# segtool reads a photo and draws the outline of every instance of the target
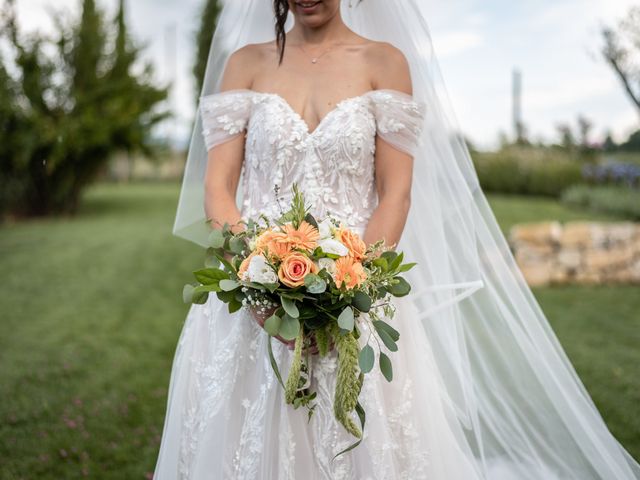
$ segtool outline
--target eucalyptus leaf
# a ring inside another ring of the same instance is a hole
[[[183,299],[185,303],[204,304],[208,297],[208,291],[204,291],[200,288],[190,284],[186,284],[183,289]]]
[[[382,330],[386,331],[393,340],[397,342],[400,337],[400,333],[389,324],[381,320],[377,320],[372,322],[377,331]]]
[[[379,362],[380,369],[387,381],[390,382],[393,380],[393,372],[391,360],[389,358],[385,353],[381,352],[380,351]]]
[[[282,318],[278,334],[286,340],[294,340],[298,335],[300,327],[301,328],[299,320],[290,316],[286,313]]]
[[[208,240],[208,244],[213,248],[222,248],[225,243],[225,238],[223,232],[218,229],[214,229],[209,235]]]
[[[355,323],[355,319],[353,309],[347,305],[338,317],[338,324],[340,328],[348,331],[352,331],[354,327]]]
[[[375,361],[375,354],[373,348],[368,344],[360,351],[359,358],[359,366],[361,371],[366,374],[370,372],[373,368]]]
[[[232,237],[229,244],[230,245],[230,249],[233,253],[238,254],[242,254],[242,253],[246,247],[246,243],[240,238],[236,237]]]
[[[224,291],[232,291],[240,287],[240,285],[237,281],[228,279],[223,279],[219,281],[219,283],[220,289]]]
[[[206,251],[206,255],[204,264],[206,268],[217,268],[220,266],[220,262],[217,257],[216,254],[216,249],[209,247]]]
[[[214,255],[208,255],[205,259],[204,266],[207,268],[217,268],[220,266],[220,262],[216,256]]]
[[[264,324],[264,328],[270,335],[274,336],[278,334],[282,322],[282,318],[274,314],[267,318]]]
[[[323,293],[326,289],[327,285],[325,281],[319,276],[315,274],[311,273],[306,275],[304,279],[306,288],[309,293],[314,294],[318,294]]]
[[[286,313],[290,316],[294,318],[298,318],[299,316],[299,311],[295,303],[292,299],[288,298],[285,296],[281,296],[281,300],[282,306]]]
[[[363,312],[369,312],[372,304],[372,299],[365,293],[359,290],[354,293],[352,305],[360,311]]]
[[[377,332],[380,338],[388,349],[393,352],[397,351],[398,347],[396,343],[390,335],[385,330],[381,329],[377,329]]]
[[[410,284],[402,277],[396,277],[397,283],[395,283],[388,288],[391,294],[397,297],[401,297],[405,296],[410,292],[411,288]]]
[[[192,303],[194,293],[195,289],[194,285],[189,284],[185,284],[183,290],[183,301],[188,304]]]

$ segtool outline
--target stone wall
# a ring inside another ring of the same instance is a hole
[[[516,225],[510,230],[509,241],[517,261],[528,283],[533,286],[574,283],[583,284],[628,283],[640,284],[640,224],[628,222],[619,223],[571,222],[561,225],[558,221]]]

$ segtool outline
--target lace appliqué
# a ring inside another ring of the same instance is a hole
[[[413,152],[419,142],[425,107],[407,94],[393,90],[377,90],[342,100],[322,120],[315,130],[310,131],[304,119],[278,94],[257,92],[249,90],[237,90],[204,97],[201,108],[207,149],[247,129],[242,177],[243,199],[241,211],[244,218],[263,214],[273,219],[281,214],[279,205],[288,205],[292,183],[297,183],[304,193],[316,216],[333,215],[343,220],[349,226],[363,233],[370,216],[377,205],[377,195],[374,179],[375,141],[376,133],[396,148],[409,153]],[[281,196],[276,198],[274,187],[278,187]]]

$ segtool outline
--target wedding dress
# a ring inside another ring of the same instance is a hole
[[[308,422],[306,411],[286,404],[267,357],[268,336],[245,309],[230,315],[226,306],[212,294],[206,304],[191,307],[177,350],[169,395],[170,401],[156,479],[319,479],[421,479],[472,480],[478,476],[458,447],[462,431],[452,431],[445,417],[452,414],[441,401],[441,384],[421,329],[411,327],[416,317],[411,304],[396,298],[397,312],[391,323],[401,332],[400,352],[388,353],[393,359],[395,379],[389,384],[377,369],[366,377],[361,399],[368,416],[362,445],[332,461],[334,455],[355,441],[335,419],[332,408],[337,354],[313,358],[313,388],[318,392],[314,414]],[[413,152],[423,118],[425,107],[404,93],[392,90],[377,90],[340,101],[313,131],[280,95],[246,90],[235,90],[203,97],[201,107],[207,148],[246,133],[242,212],[246,218],[264,214],[273,218],[279,215],[278,204],[289,205],[292,184],[296,181],[318,219],[327,214],[340,218],[361,235],[377,201],[374,179],[375,134],[402,151]],[[275,340],[274,352],[280,366],[289,365],[292,352]]]
[[[316,411],[308,423],[306,411],[286,405],[266,355],[267,335],[243,309],[231,316],[215,296],[190,309],[174,358],[164,431],[155,474],[157,480],[295,479],[560,480],[640,480],[640,466],[611,435],[521,274],[480,187],[469,153],[451,112],[422,9],[426,0],[366,0],[353,8],[344,0],[340,11],[347,26],[363,37],[391,43],[403,52],[411,69],[413,97],[393,90],[377,90],[340,101],[313,131],[280,95],[246,90],[219,92],[220,80],[230,54],[246,44],[274,41],[272,0],[225,1],[212,42],[201,104],[190,147],[173,233],[205,247],[210,228],[205,221],[203,184],[209,147],[245,134],[245,156],[237,201],[243,215],[276,214],[279,202],[287,206],[290,184],[298,182],[318,216],[331,211],[361,233],[377,201],[373,180],[376,137],[413,156],[412,206],[398,248],[419,265],[405,274],[412,287],[411,295],[394,300],[398,311],[391,322],[401,333],[398,352],[391,353],[395,377],[390,384],[374,371],[366,376],[362,399],[367,415],[363,444],[332,462],[332,456],[354,440],[335,421],[330,407],[335,356],[315,358],[313,383],[318,393]],[[273,339],[274,354],[285,375],[291,351]]]

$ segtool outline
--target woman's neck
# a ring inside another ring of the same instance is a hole
[[[351,32],[342,19],[338,12],[336,15],[322,25],[315,27],[308,27],[298,22],[294,26],[287,34],[287,39],[291,44],[318,45],[318,46],[336,43],[342,43],[351,37]]]

